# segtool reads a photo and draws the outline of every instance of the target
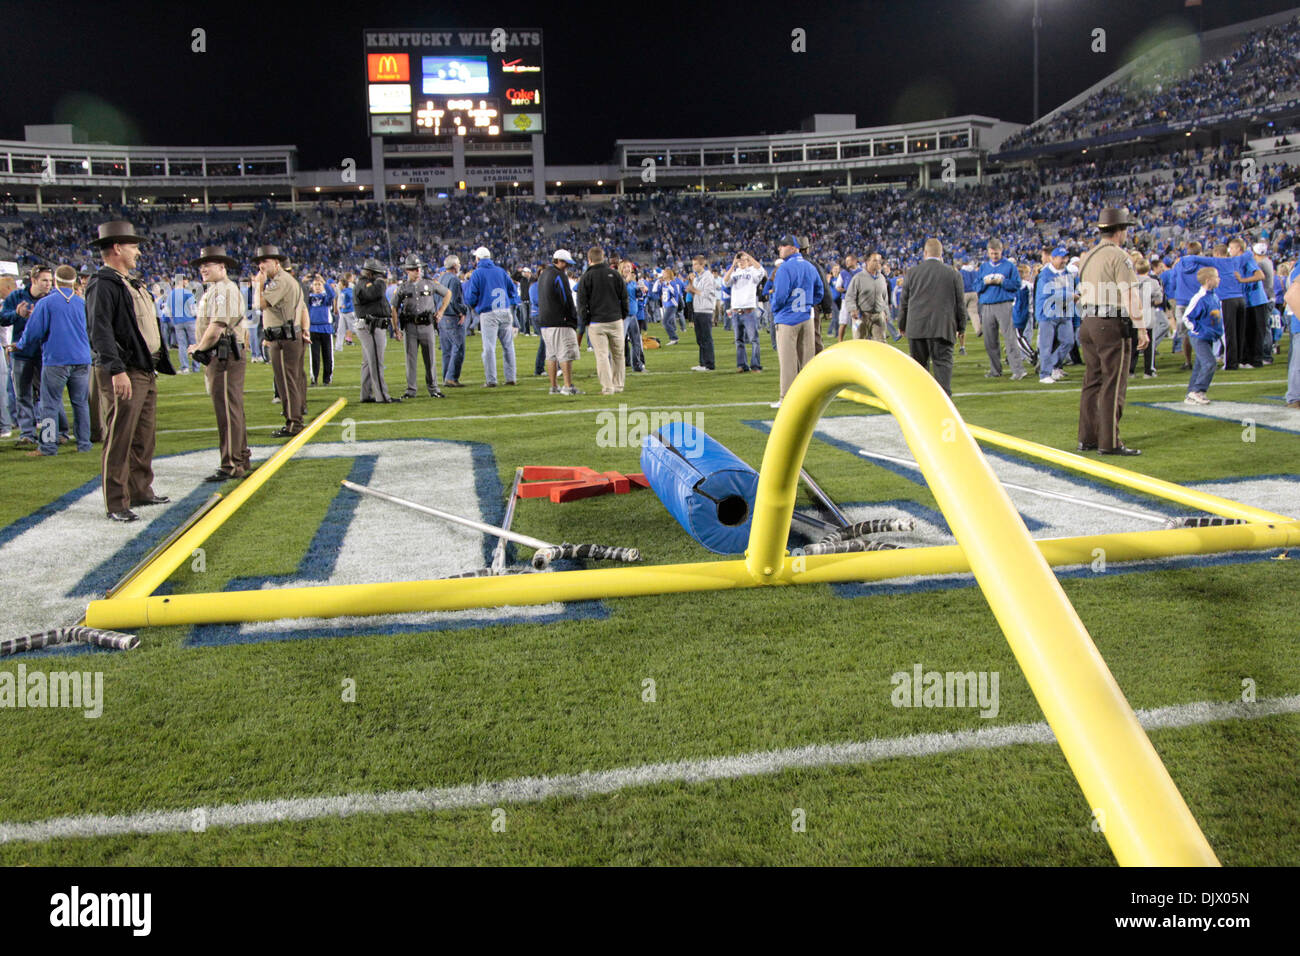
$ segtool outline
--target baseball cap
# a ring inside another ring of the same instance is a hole
[[[1253,252],[1257,255],[1262,255],[1266,253],[1267,249],[1267,243],[1260,241],[1253,244]]]
[[[1052,250],[1051,256],[1055,257],[1064,257],[1068,256],[1068,249],[1064,246],[1059,246]]]
[[[556,260],[563,261],[569,264],[574,264],[574,259],[568,250],[562,249],[557,249],[552,256],[552,260]]]
[[[490,258],[490,254],[487,248],[483,246],[481,246],[474,250],[473,255],[477,258]]]
[[[790,246],[795,248],[799,248],[800,244],[799,240],[794,236],[790,234],[786,234],[777,241],[777,247]]]

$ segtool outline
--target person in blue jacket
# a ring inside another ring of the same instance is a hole
[[[40,450],[27,453],[32,457],[56,454],[60,436],[58,421],[63,416],[62,397],[66,388],[72,404],[77,451],[84,452],[91,450],[90,429],[89,390],[90,366],[92,359],[87,329],[85,300],[75,293],[76,272],[70,265],[62,265],[56,270],[54,291],[37,302],[18,341],[8,347],[16,353],[39,348],[42,356],[40,413],[36,431]]]
[[[479,327],[482,334],[482,358],[485,374],[485,387],[497,387],[496,347],[499,340],[502,345],[504,370],[507,385],[517,385],[514,337],[514,307],[519,301],[517,287],[506,271],[491,260],[489,250],[481,245],[474,252],[477,261],[473,273],[463,288],[464,303],[479,314]]]
[[[1288,277],[1284,294],[1284,302],[1287,308],[1286,313],[1290,335],[1288,367],[1288,386],[1285,398],[1288,407],[1300,411],[1300,316],[1300,262],[1297,262]]]
[[[984,377],[1001,377],[1002,371],[1000,334],[1005,340],[1012,381],[1024,378],[1023,359],[1013,324],[1013,304],[1021,284],[1019,272],[1014,263],[1003,257],[1003,246],[1000,240],[993,238],[988,241],[986,249],[989,258],[981,264],[977,274],[979,286],[979,311],[985,346],[990,366]]]
[[[36,445],[36,418],[40,397],[42,356],[39,344],[30,344],[24,349],[10,349],[12,381],[15,397],[13,412],[19,431],[16,447]],[[0,308],[0,325],[12,326],[12,341],[16,343],[21,339],[26,325],[39,301],[51,292],[53,271],[47,266],[37,266],[31,270],[26,287],[13,289]],[[60,404],[60,434],[67,433],[67,420]]]
[[[657,297],[660,303],[661,318],[668,340],[664,347],[677,344],[676,317],[682,304],[683,289],[675,279],[675,271],[670,267],[665,267],[651,287],[651,294]]]
[[[772,279],[771,305],[776,329],[776,347],[780,370],[780,396],[771,407],[778,408],[795,377],[816,353],[812,319],[813,309],[820,304],[825,293],[825,287],[816,268],[799,254],[799,242],[793,235],[785,235],[778,242],[778,253],[783,261]]]
[[[1040,384],[1052,384],[1067,378],[1064,368],[1075,341],[1073,321],[1077,316],[1077,301],[1076,278],[1065,266],[1068,250],[1062,245],[1052,250],[1049,263],[1041,269],[1036,285],[1037,295],[1035,307],[1039,331],[1038,339]]]
[[[620,264],[620,272],[627,288],[629,307],[629,313],[625,320],[625,337],[627,346],[625,350],[625,364],[636,372],[645,372],[641,326],[644,316],[644,305],[646,297],[644,283],[639,282],[635,275],[635,268],[631,260],[623,260]]]
[[[1196,363],[1189,381],[1185,404],[1206,405],[1210,403],[1206,395],[1216,369],[1215,349],[1225,335],[1222,304],[1215,292],[1220,283],[1219,274],[1213,267],[1204,267],[1196,272],[1200,288],[1189,302],[1182,321],[1184,328],[1191,339],[1196,357]]]
[[[173,277],[173,285],[170,291],[163,296],[160,316],[170,323],[173,330],[180,357],[177,373],[184,374],[200,369],[197,361],[191,358],[187,348],[197,342],[195,330],[196,318],[196,301],[194,296],[185,285],[187,277],[182,273]]]

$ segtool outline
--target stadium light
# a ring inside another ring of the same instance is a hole
[[[512,183],[513,188],[514,187],[518,187],[519,185],[520,184],[516,181]]]
[[[321,187],[317,186],[315,187],[314,188],[315,192],[317,193],[321,192]]]
[[[598,186],[602,186],[603,184],[603,180],[598,180],[596,184]]]
[[[404,191],[407,187],[406,184],[400,184],[400,189]]]

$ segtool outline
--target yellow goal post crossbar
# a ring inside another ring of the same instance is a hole
[[[232,492],[213,507],[172,543],[105,600],[114,601],[147,598],[219,528],[301,448],[346,405],[346,399],[339,398],[242,481]]]

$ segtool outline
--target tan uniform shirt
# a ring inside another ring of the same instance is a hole
[[[155,304],[147,289],[142,286],[138,287],[128,280],[124,279],[133,301],[136,322],[150,355],[156,355],[162,347]]]
[[[262,292],[263,310],[263,327],[270,328],[296,324],[300,311],[305,308],[301,287],[296,278],[288,273],[282,271],[272,279],[268,279],[263,286]]]
[[[1110,238],[1103,238],[1086,254],[1081,266],[1078,285],[1080,313],[1086,316],[1095,310],[1112,316],[1129,315],[1130,290],[1136,287],[1137,275],[1129,254]]]
[[[242,324],[245,312],[243,295],[236,284],[228,278],[209,284],[199,301],[196,312],[196,337],[201,341],[208,326],[213,323],[224,326],[227,331],[233,332],[241,346],[247,346],[247,333]]]

